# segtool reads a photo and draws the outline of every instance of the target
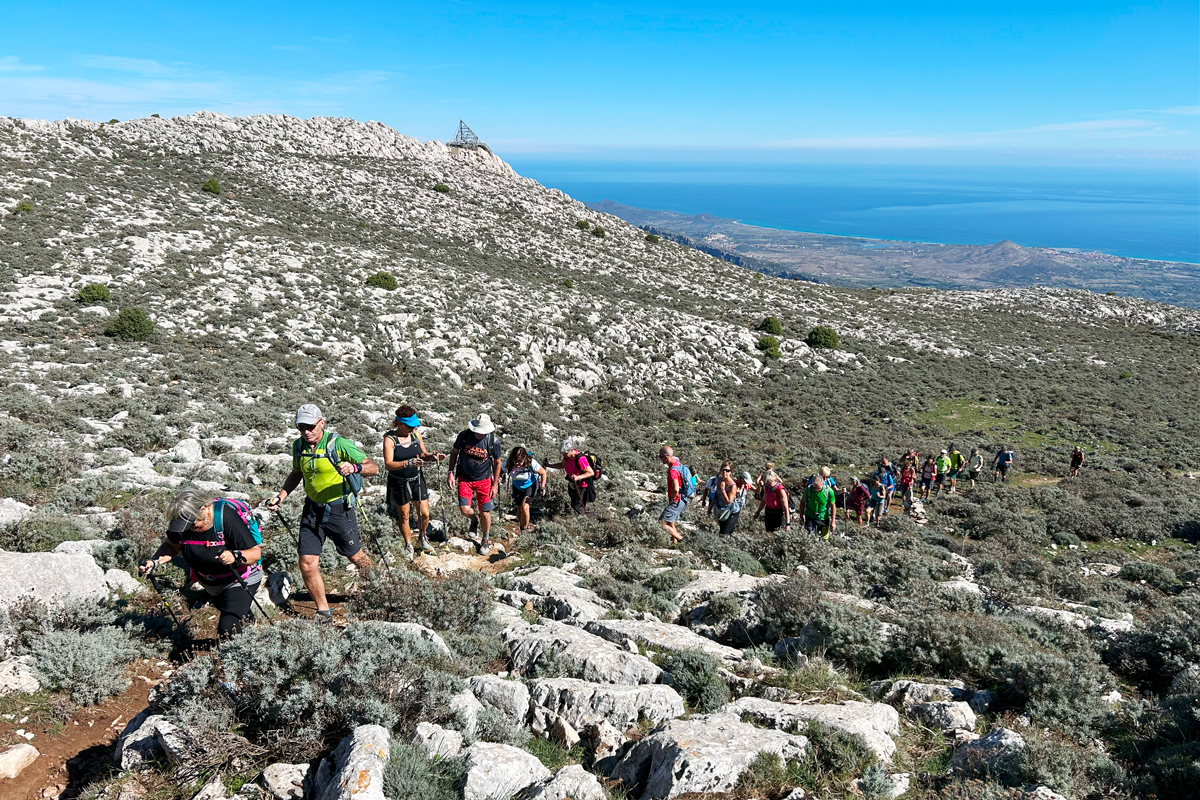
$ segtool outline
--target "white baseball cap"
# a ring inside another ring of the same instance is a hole
[[[296,426],[303,425],[314,425],[323,418],[319,409],[315,404],[307,403],[300,406],[296,413],[294,422]]]

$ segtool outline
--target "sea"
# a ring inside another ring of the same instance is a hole
[[[1200,263],[1200,176],[1196,167],[1010,166],[815,164],[749,164],[636,162],[571,160],[543,157],[508,158],[519,173],[588,203],[608,199],[624,205],[689,214],[705,213],[763,227],[877,239],[988,245],[1007,238],[1022,245],[1097,251],[1128,257]]]

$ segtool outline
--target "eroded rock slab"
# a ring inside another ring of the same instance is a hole
[[[740,650],[722,645],[702,636],[683,626],[661,622],[637,620],[596,620],[587,623],[584,628],[589,632],[618,644],[628,640],[633,640],[654,648],[674,651],[699,650],[709,653],[719,660],[732,664],[740,662],[744,657]]]
[[[566,624],[548,620],[535,625],[515,625],[505,630],[502,635],[510,651],[513,669],[526,675],[537,666],[553,659],[562,659],[574,665],[582,679],[594,682],[633,685],[660,682],[662,670],[645,657],[627,651],[600,637]]]
[[[891,737],[899,734],[899,713],[887,704],[849,701],[833,704],[802,704],[780,703],[753,697],[744,697],[724,706],[723,711],[748,716],[761,724],[766,724],[781,729],[813,720],[860,737],[882,762],[889,763],[897,747]]]
[[[383,785],[383,775],[390,753],[390,733],[380,725],[363,725],[355,728],[353,732],[341,741],[331,757],[333,773],[329,781],[316,796],[316,800],[385,800]]]
[[[603,720],[622,732],[631,728],[643,717],[654,725],[682,716],[685,710],[682,699],[673,688],[660,684],[624,685],[594,683],[570,678],[552,678],[533,681],[531,695],[533,703],[559,715],[578,731]]]
[[[555,620],[564,620],[568,619],[584,621],[599,619],[612,608],[612,604],[589,590],[578,585],[581,581],[581,577],[554,567],[544,566],[528,574],[514,577],[510,581],[510,589],[538,598],[532,601],[539,614]]]
[[[508,745],[483,742],[477,742],[465,751],[468,769],[463,790],[463,800],[505,800],[533,786],[548,781],[551,777],[550,771],[534,756],[524,750]]]

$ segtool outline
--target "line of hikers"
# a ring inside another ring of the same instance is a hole
[[[561,444],[559,461],[542,465],[526,446],[513,447],[505,456],[489,415],[481,412],[458,434],[448,454],[429,450],[419,432],[421,422],[414,407],[401,405],[383,439],[387,510],[399,529],[408,557],[429,549],[430,493],[425,467],[432,464],[438,472],[446,461],[446,486],[457,495],[460,516],[467,518],[469,534],[479,534],[478,553],[490,554],[492,517],[502,479],[508,483],[519,531],[529,528],[532,498],[546,493],[549,469],[564,471],[572,511],[590,517],[603,470],[601,457],[583,450],[584,437],[569,437]],[[763,519],[767,533],[790,528],[793,514],[800,516],[806,530],[828,536],[836,529],[838,507],[861,524],[876,524],[889,510],[898,489],[907,512],[917,492],[922,499],[956,491],[961,477],[976,485],[985,463],[977,449],[965,456],[952,446],[920,463],[916,450],[909,450],[895,465],[885,457],[864,480],[854,476],[842,491],[827,466],[804,481],[794,502],[772,462],[756,477],[744,471],[737,475],[730,460],[702,486],[669,445],[661,447],[658,458],[666,468],[666,503],[658,520],[675,542],[684,539],[677,526],[691,500],[700,493],[702,510],[717,523],[721,534],[732,534],[751,496],[757,503],[752,520]],[[292,468],[279,491],[263,504],[268,511],[279,512],[283,502],[302,484],[305,496],[296,541],[300,571],[321,622],[333,619],[318,562],[327,538],[333,541],[336,551],[364,572],[374,566],[360,542],[359,519],[374,537],[369,515],[358,500],[363,478],[379,474],[380,468],[358,445],[328,429],[319,407],[304,403],[293,417],[299,436],[291,443]],[[139,567],[143,575],[180,555],[220,612],[218,632],[223,637],[240,631],[262,579],[262,535],[253,510],[241,500],[213,498],[194,487],[177,493],[168,505],[166,538],[154,555]],[[1015,456],[1007,445],[993,458],[993,481],[1006,480]],[[1078,447],[1070,458],[1073,476],[1084,462]],[[410,514],[418,519],[415,545]],[[443,532],[448,535],[443,504]]]

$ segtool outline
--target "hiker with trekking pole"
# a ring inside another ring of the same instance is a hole
[[[318,562],[326,539],[332,539],[339,554],[351,560],[363,574],[374,565],[361,546],[357,516],[362,477],[378,474],[379,468],[356,444],[326,429],[326,422],[317,406],[305,403],[297,410],[294,421],[300,435],[292,445],[293,470],[284,481],[282,489],[265,504],[269,511],[278,511],[283,501],[303,482],[305,497],[297,539],[300,569],[306,586],[316,606],[316,621],[328,623],[333,620]]]
[[[261,564],[261,534],[251,509],[241,500],[215,498],[196,487],[178,492],[169,503],[167,513],[168,525],[165,539],[153,556],[140,565],[139,572],[154,581],[153,571],[180,554],[190,570],[190,579],[201,584],[213,605],[219,610],[218,635],[223,639],[241,632],[246,618],[252,616],[252,606],[257,604],[255,596],[263,575]],[[168,605],[176,624],[182,628],[172,608]],[[259,611],[266,617],[266,612],[258,605]]]
[[[439,462],[447,457],[439,452],[429,453],[418,431],[421,423],[414,408],[408,405],[402,405],[395,410],[394,427],[383,436],[384,466],[387,471],[387,511],[397,522],[404,540],[406,556],[411,560],[415,554],[411,527],[410,514],[415,504],[418,520],[418,549],[422,552],[433,551],[428,539],[428,529],[430,521],[429,490],[422,466],[431,461]]]

